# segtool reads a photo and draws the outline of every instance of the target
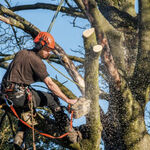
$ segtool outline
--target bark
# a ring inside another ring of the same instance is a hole
[[[55,55],[59,57],[63,66],[65,67],[67,71],[74,81],[80,90],[83,96],[84,96],[85,92],[85,84],[83,79],[81,75],[80,75],[76,69],[75,65],[73,63],[68,57],[64,50],[57,44],[55,46],[56,50],[53,51]]]
[[[91,100],[91,108],[87,118],[87,123],[89,126],[90,133],[89,139],[85,140],[80,144],[83,146],[81,146],[83,150],[88,150],[95,149],[93,150],[99,149],[99,147],[101,136],[102,126],[100,120],[99,97],[99,90],[98,78],[99,62],[99,58],[101,51],[101,49],[100,48],[98,52],[95,52],[95,48],[93,48],[97,45],[96,38],[94,28],[91,28],[91,29],[84,31],[83,36],[84,40],[84,44],[86,53],[85,60],[85,90],[86,88],[85,94],[86,98]]]
[[[145,23],[145,19],[148,20],[150,19],[147,15],[150,8],[148,1],[142,2],[140,0],[140,8],[139,33],[138,55],[137,54],[136,65],[132,71],[132,75],[124,77],[122,75],[121,84],[121,89],[118,93],[113,87],[110,86],[110,94],[113,100],[110,103],[109,110],[106,117],[106,120],[103,121],[104,128],[103,137],[105,144],[106,150],[113,150],[117,149],[126,150],[126,149],[131,150],[149,150],[149,142],[150,138],[148,134],[145,126],[144,115],[144,110],[145,106],[148,101],[149,85],[149,60],[148,62],[149,56],[149,37],[148,33],[149,31],[149,24],[147,20]],[[115,140],[118,142],[114,144]],[[117,141],[118,137],[120,140]],[[128,79],[127,77],[132,77]]]
[[[145,1],[147,0],[143,1],[139,1],[139,16],[140,14],[139,21],[139,37],[138,50],[138,54],[137,58],[136,69],[133,77],[134,83],[132,83],[137,85],[135,90],[136,90],[137,97],[140,98],[140,102],[142,106],[143,104],[143,110],[145,106],[147,101],[145,101],[145,94],[146,90],[149,85],[150,69],[149,71],[150,65],[149,61],[150,57],[149,53],[150,49],[149,43],[150,41],[150,24],[149,19],[150,21],[150,17],[148,14],[150,11],[150,6],[149,1]]]
[[[2,5],[0,3],[0,20],[5,22],[6,23],[17,27],[25,31],[25,32],[30,33],[33,38],[37,35],[40,30],[33,25],[31,23],[27,21],[23,18],[16,14],[12,11],[8,9]]]
[[[117,5],[110,4],[105,1],[101,1],[103,0],[99,1],[98,5],[99,9],[104,16],[109,22],[109,23],[117,29],[119,30],[120,29],[121,31],[121,28],[125,28],[126,30],[130,28],[130,29],[132,28],[133,29],[137,28],[137,16],[136,16],[133,3],[135,2],[133,1],[131,1],[132,5],[131,5],[127,8],[124,9],[128,9],[133,13],[128,13],[128,11],[124,11],[123,7],[122,9],[123,4],[120,5],[120,7],[115,6]],[[126,3],[125,1],[124,5],[128,5],[127,1]],[[133,16],[131,15],[135,14],[135,16]]]

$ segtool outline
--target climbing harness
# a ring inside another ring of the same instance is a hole
[[[60,139],[72,133],[70,133],[70,132],[72,129],[73,114],[73,111],[71,111],[71,115],[70,126],[69,132],[63,134],[64,135],[61,135],[57,137],[51,135],[46,133],[41,132],[37,130],[27,123],[20,118],[15,110],[13,106],[13,103],[10,99],[9,100],[5,94],[5,99],[4,99],[6,103],[6,104],[11,110],[16,117],[25,125],[35,131],[41,135],[42,135],[49,138],[56,139]]]

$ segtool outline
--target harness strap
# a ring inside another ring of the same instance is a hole
[[[43,133],[37,130],[21,119],[18,115],[13,106],[13,102],[12,101],[8,99],[7,100],[7,95],[5,95],[5,101],[7,106],[10,107],[11,110],[18,119],[25,125],[35,131],[41,135],[42,135],[49,138],[56,139],[60,139],[72,133],[70,133],[72,129],[73,114],[73,111],[71,111],[71,115],[70,126],[70,130],[69,128],[70,131],[66,133],[63,134],[63,135],[56,137],[46,133]],[[28,89],[29,94],[30,93],[29,96],[30,97],[28,97],[30,101],[32,99],[32,95],[30,95],[31,93],[29,91]],[[69,110],[70,108],[70,103],[69,105]],[[9,102],[7,101],[9,100]]]
[[[69,132],[68,132],[60,136],[56,137],[46,133],[43,133],[35,129],[34,130],[41,135],[54,139],[60,139],[68,135],[69,134],[71,133]],[[32,129],[34,128],[32,127],[27,123],[20,118],[16,112],[13,106],[14,105],[10,105],[10,108],[14,114],[23,124]],[[73,114],[73,110],[71,113],[70,129],[71,132],[72,126]]]

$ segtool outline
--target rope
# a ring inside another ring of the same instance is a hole
[[[51,30],[53,26],[57,16],[58,16],[58,14],[64,1],[65,0],[61,0],[60,3],[57,8],[52,20],[48,28],[47,32],[51,32]],[[66,78],[80,87],[82,87],[76,82],[75,82],[69,78],[61,72],[55,68],[52,64],[51,65],[47,59],[48,64],[52,66],[50,67],[52,67],[58,72]]]
[[[65,0],[61,0],[60,3],[57,8],[52,20],[48,28],[47,32],[49,32],[50,33],[52,28],[57,16],[58,16],[58,14],[64,1]]]
[[[21,119],[18,115],[13,106],[13,104],[11,100],[6,98],[5,96],[5,101],[7,105],[11,110],[14,114],[20,121],[21,122],[28,127],[35,131],[41,135],[45,136],[49,138],[56,139],[60,139],[72,133],[70,133],[72,129],[73,114],[73,111],[71,111],[71,117],[70,124],[70,128],[68,132],[63,134],[64,135],[61,135],[57,137],[51,135],[46,133],[43,133],[37,130]],[[70,106],[69,107],[70,109]]]
[[[14,105],[10,105],[10,108],[16,117],[25,125],[30,128],[34,130],[41,135],[54,139],[60,139],[68,135],[68,134],[72,134],[69,132],[68,132],[62,135],[57,137],[44,133],[41,132],[32,127],[27,123],[20,118],[16,112],[13,106]],[[71,132],[72,126],[73,114],[73,110],[71,113],[70,129]]]
[[[36,150],[35,138],[34,125],[34,119],[33,112],[34,114],[33,105],[33,100],[31,98],[31,104],[30,102],[31,106],[31,112],[32,124],[33,130],[32,128],[33,141],[33,150]]]
[[[28,96],[27,97],[29,103],[29,107],[31,111],[31,115],[32,129],[32,136],[33,146],[33,150],[36,150],[35,138],[35,134],[34,130],[35,132],[34,127],[34,121],[33,112],[34,114],[33,109],[33,105],[32,94],[28,88],[26,90]]]
[[[69,80],[73,83],[79,86],[80,87],[81,87],[80,84],[79,84],[76,82],[72,80],[65,75],[56,68],[51,64],[50,63],[48,59],[47,62],[53,69],[54,69],[63,76]]]

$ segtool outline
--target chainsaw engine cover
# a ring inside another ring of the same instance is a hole
[[[71,106],[71,108],[73,111],[74,112],[73,115],[74,118],[77,119],[83,116],[87,115],[90,109],[90,103],[91,101],[87,99],[83,98],[85,97],[80,97],[78,101],[77,100],[77,104],[76,102],[75,104]]]

